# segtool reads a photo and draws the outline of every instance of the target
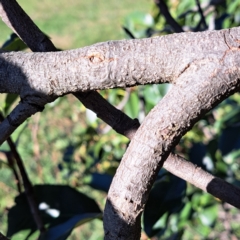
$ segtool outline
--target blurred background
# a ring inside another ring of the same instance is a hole
[[[102,214],[108,189],[114,174],[128,145],[128,139],[116,133],[71,95],[67,95],[46,106],[44,111],[33,116],[16,130],[12,138],[22,160],[29,178],[34,187],[35,195],[44,223],[50,234],[43,239],[80,239],[97,240],[103,239]],[[158,36],[183,31],[196,31],[215,30],[238,26],[240,22],[240,1],[207,0],[203,1],[189,0],[178,1],[174,0],[162,1],[142,0],[135,2],[129,0],[87,1],[74,0],[42,1],[19,0],[18,2],[37,25],[53,42],[57,48],[63,50],[82,47],[104,41]],[[240,239],[239,211],[227,204],[223,203],[162,169],[152,189],[142,220],[142,239]],[[240,95],[236,94],[223,102],[194,126],[193,130],[185,135],[174,151],[216,176],[220,177],[237,186],[240,182],[240,105]],[[23,239],[37,239],[38,234],[25,197],[20,173],[8,143],[4,143],[0,148],[0,232],[11,237],[12,240]],[[100,92],[107,100],[133,118],[138,118],[141,122],[148,113],[161,99],[171,86],[164,84],[111,90]],[[0,45],[4,49],[14,51],[29,51],[19,39],[0,20]],[[0,105],[2,113],[6,117],[19,100],[16,95],[0,94]],[[178,27],[171,24],[166,14],[166,8]]]

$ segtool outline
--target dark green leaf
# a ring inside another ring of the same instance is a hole
[[[98,190],[99,190],[103,191],[108,192],[110,186],[113,178],[112,176],[108,174],[92,173],[90,177],[87,178],[87,182],[86,183],[92,187]]]
[[[221,150],[222,156],[224,156],[230,153],[231,151],[240,149],[240,126],[236,125],[236,126],[229,127],[223,130],[220,136],[219,141],[219,149]]]
[[[124,108],[127,115],[131,117],[132,118],[136,118],[138,115],[140,107],[139,98],[136,92],[132,92],[128,102],[125,106]]]
[[[71,233],[74,228],[87,222],[92,220],[96,218],[101,218],[102,216],[102,214],[96,213],[88,213],[84,214],[80,214],[75,216],[71,218],[65,222],[53,227],[48,229],[48,231],[39,239],[42,240],[65,240]]]
[[[68,186],[56,185],[35,185],[34,188],[35,197],[38,205],[41,208],[40,213],[43,220],[44,224],[49,224],[50,228],[65,222],[79,214],[84,214],[95,213],[93,214],[102,213],[95,201],[87,196]],[[36,230],[36,226],[32,217],[25,194],[23,193],[16,197],[15,200],[16,204],[9,210],[8,217],[8,228],[7,235],[11,236],[19,231],[26,229]]]
[[[207,150],[205,145],[201,143],[194,143],[190,150],[189,151],[189,160],[198,166],[206,170],[206,165],[204,163],[204,159],[206,155],[207,151]]]
[[[12,51],[19,51],[23,50],[27,48],[27,45],[14,33],[13,32],[10,36],[10,38],[3,44],[2,48],[3,50]]]
[[[156,222],[166,213],[169,215],[173,213],[179,212],[183,206],[182,201],[184,194],[185,196],[186,185],[185,181],[171,174],[167,174],[159,180],[155,182],[155,183],[150,193],[150,195],[144,211],[144,229],[148,236],[151,237],[156,233],[153,228]]]
[[[5,104],[4,108],[3,109],[4,112],[6,116],[7,115],[9,110],[14,102],[15,102],[18,97],[18,95],[16,94],[10,94],[10,93],[6,95]]]

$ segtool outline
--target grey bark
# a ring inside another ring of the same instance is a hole
[[[57,53],[1,53],[0,58],[0,92],[14,92],[20,94],[23,104],[34,105],[42,107],[54,97],[73,92],[118,87],[124,87],[142,84],[153,83],[170,82],[174,84],[173,88],[148,116],[136,134],[127,151],[117,172],[110,190],[104,216],[106,239],[139,239],[140,229],[140,217],[156,174],[171,150],[185,132],[189,130],[200,117],[229,95],[239,90],[239,27],[235,29],[201,33],[187,33],[150,39],[111,42],[103,43],[81,49]],[[15,115],[8,117],[9,127]],[[1,135],[3,130],[0,125]]]
[[[234,66],[237,66],[238,56],[238,42],[237,35],[240,29],[237,29],[199,33],[189,33],[175,34],[163,37],[139,40],[127,40],[102,43],[80,49],[62,52],[36,53],[9,53],[3,52],[0,56],[0,92],[7,92],[18,93],[22,100],[21,104],[9,118],[10,122],[4,123],[4,129],[0,127],[1,132],[7,134],[2,134],[0,138],[0,143],[15,129],[10,119],[17,119],[15,126],[24,120],[24,116],[30,115],[37,110],[23,112],[24,104],[30,107],[42,109],[46,103],[53,101],[57,97],[69,93],[118,87],[127,87],[142,84],[169,82],[176,84],[182,74],[192,66],[198,68],[205,64],[205,68],[216,69],[227,64],[229,72],[234,71]],[[185,86],[193,89],[184,91],[187,93],[196,90],[192,83]],[[233,55],[232,63],[226,63],[226,57]],[[207,76],[205,81],[209,81]],[[8,128],[11,130],[3,130]]]
[[[27,53],[19,52],[15,53],[1,52],[0,79],[1,80],[0,89],[1,93],[6,92],[18,93],[23,98],[34,92],[36,94],[42,95],[43,101],[47,103],[47,96],[61,96],[72,92],[133,86],[138,85],[168,82],[175,84],[183,81],[180,76],[191,67],[199,68],[205,66],[205,76],[208,70],[214,69],[216,74],[220,74],[219,67],[225,67],[229,71],[236,72],[238,57],[238,38],[239,28],[234,28],[230,30],[211,31],[200,33],[184,33],[139,40],[131,40],[113,41],[97,44],[80,49],[60,52],[36,53]]]

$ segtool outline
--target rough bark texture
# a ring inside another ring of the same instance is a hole
[[[168,82],[173,83],[173,88],[146,118],[134,137],[124,157],[112,183],[109,193],[104,215],[105,239],[139,239],[140,233],[140,218],[156,174],[173,148],[184,133],[190,129],[197,120],[217,104],[231,94],[239,90],[240,82],[239,73],[240,54],[239,49],[240,41],[239,37],[240,27],[235,29],[200,33],[186,33],[141,40],[117,41],[98,44],[81,49],[54,53],[0,53],[0,92],[14,92],[20,94],[23,104],[42,107],[54,97],[73,92],[132,86],[142,84]],[[4,124],[8,124],[10,129],[15,115],[11,114]],[[208,188],[215,186],[215,182]],[[1,135],[3,130],[0,125]]]
[[[228,64],[226,56],[234,55],[231,60],[235,67],[239,61],[238,40],[239,28],[235,28],[230,30],[214,31],[210,31],[201,33],[184,33],[139,40],[131,40],[113,41],[94,45],[80,49],[60,52],[38,53],[13,53],[5,52],[1,53],[0,66],[0,77],[1,83],[0,88],[1,92],[9,92],[20,93],[23,98],[29,92],[37,91],[44,94],[60,96],[71,92],[132,86],[153,83],[159,83],[168,82],[175,83],[179,76],[191,66],[199,68],[203,65],[211,65],[207,71],[214,67],[216,71],[218,67],[227,65],[228,70],[235,70]],[[192,84],[187,85],[192,87]]]
[[[235,53],[239,54],[239,50],[236,46],[237,39],[232,36],[227,40],[225,35],[223,44],[212,44],[212,50],[207,57],[193,60],[179,76],[175,81],[175,85],[171,90],[154,109],[150,112],[137,132],[122,160],[121,164],[115,176],[110,189],[104,215],[104,221],[106,234],[106,239],[128,239],[137,239],[136,233],[132,235],[132,229],[138,225],[138,218],[141,214],[148,198],[149,188],[152,184],[158,171],[174,145],[178,142],[182,135],[191,128],[196,121],[205,113],[226,97],[238,90],[240,85],[239,72],[239,68],[236,63],[237,57]],[[124,236],[120,234],[122,231],[122,222],[128,223],[128,228],[125,227]],[[215,55],[215,49],[220,49]],[[231,71],[225,66],[231,66]],[[115,229],[110,225],[115,223]],[[231,44],[228,43],[233,40]],[[193,51],[188,54],[191,55]]]

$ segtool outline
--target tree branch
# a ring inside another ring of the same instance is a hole
[[[240,82],[238,75],[239,67],[234,64],[236,71],[231,73],[232,78],[227,74],[226,66],[223,66],[224,62],[233,63],[235,58],[232,54],[226,54],[221,60],[216,68],[214,57],[211,62],[201,60],[201,67],[197,67],[198,63],[194,61],[179,77],[173,87],[154,109],[147,116],[132,140],[123,158],[111,185],[109,192],[104,214],[105,239],[137,239],[141,232],[136,233],[135,231],[139,230],[139,219],[148,198],[149,192],[159,170],[168,156],[171,150],[179,141],[182,136],[207,112],[228,96],[239,90]],[[207,187],[209,190],[214,184],[212,180]],[[228,87],[234,82],[235,89]],[[111,228],[113,221],[115,228]],[[239,203],[239,194],[236,195]],[[124,226],[124,234],[122,230]]]
[[[0,0],[0,15],[5,23],[25,42],[32,51],[40,52],[55,51],[57,50],[48,37],[44,34],[40,30],[23,10],[15,0]],[[120,111],[116,109],[104,99],[102,98],[100,94],[95,91],[91,91],[87,93],[77,92],[73,94],[87,107],[96,112],[99,117],[104,120],[105,119],[104,110],[106,109],[111,110],[111,117],[109,116],[114,125],[116,125],[116,131],[120,133],[131,134],[129,128],[130,127],[126,120],[130,119],[125,115],[121,114],[121,121],[119,126],[119,119],[115,118],[114,115],[115,113]],[[13,125],[6,121],[2,126],[4,129],[1,130],[1,125],[0,128],[0,132],[3,132],[2,139],[4,140],[14,131],[16,127],[33,114],[37,112],[40,109],[36,108],[34,109],[30,106],[23,110],[28,113],[24,117],[17,116],[17,118],[22,118],[22,121],[18,123],[15,120]],[[48,97],[48,101],[41,104],[42,108],[48,102],[54,101],[56,97],[50,98]],[[16,114],[20,115],[23,111],[11,113],[9,119],[14,113],[16,119]],[[29,112],[29,108],[33,110]],[[17,107],[20,108],[22,105]],[[39,106],[39,103],[36,105]],[[135,129],[135,126],[132,127]],[[129,133],[124,132],[128,131]]]
[[[204,191],[209,193],[215,197],[236,207],[240,209],[240,189],[234,185],[230,184],[225,181],[210,174],[199,167],[179,156],[174,154],[170,154],[166,161],[164,163],[163,167],[170,172],[179,177],[201,189]]]
[[[8,139],[7,137],[7,142],[14,157],[17,165],[19,169],[22,179],[26,196],[29,206],[32,215],[37,227],[41,234],[45,232],[44,224],[43,223],[39,213],[37,204],[36,200],[34,196],[34,191],[31,183],[26,172],[23,162],[17,150],[15,145],[12,140],[10,136]],[[0,113],[0,121],[1,123],[4,119],[2,115]]]
[[[9,1],[1,1],[2,5],[2,9],[0,14],[5,21],[7,25],[11,27],[26,43],[33,51],[55,51],[56,49],[49,39],[42,33],[27,15],[21,8],[15,0],[11,0]],[[131,139],[134,135],[137,129],[140,125],[137,119],[133,120],[117,109],[106,101],[101,95],[94,91],[83,93],[77,92],[73,94],[88,108],[95,112],[99,118],[100,118],[108,124],[117,132]],[[176,164],[176,156],[170,155],[164,166],[166,165],[167,170],[178,176],[181,174],[181,178],[197,186],[206,192],[206,187],[210,180],[207,181],[207,183],[199,185],[197,178],[192,177],[192,179],[186,178],[187,174],[193,172],[189,170],[194,167],[189,162],[183,161],[180,157],[181,169],[186,169],[188,170],[179,172],[179,169],[175,168]],[[29,116],[35,113],[38,110],[28,111],[31,109],[31,105],[26,107]],[[159,3],[162,9],[164,9],[164,4],[161,0]],[[221,200],[230,202],[223,197],[219,197]],[[10,129],[4,124],[1,125],[5,129]],[[17,125],[18,125],[26,119],[22,119]],[[27,28],[22,28],[23,24],[27,26]],[[41,39],[45,39],[44,41],[40,41]],[[209,193],[214,195],[214,193],[210,192]],[[174,170],[170,168],[173,166]],[[8,124],[8,121],[5,123]]]
[[[34,51],[41,52],[52,51],[56,51],[55,47],[46,35],[42,33],[40,29],[35,25],[31,19],[23,10],[17,2],[18,1],[12,0],[0,0],[0,15],[5,24],[13,30],[27,45],[34,53]]]
[[[19,194],[22,193],[22,190],[20,177],[16,169],[15,164],[16,160],[15,160],[11,151],[7,152],[5,152],[5,154],[7,158],[8,163],[10,168],[12,169],[14,177],[15,177],[15,180]]]
[[[150,39],[109,42],[95,45],[78,50],[68,51],[60,53],[33,54],[11,53],[2,53],[0,65],[0,92],[17,92],[25,102],[30,100],[32,105],[42,103],[46,104],[53,96],[55,97],[72,92],[131,86],[149,83],[171,82],[176,85],[162,101],[148,116],[132,141],[129,148],[115,177],[109,193],[108,203],[106,207],[106,224],[114,220],[120,225],[114,230],[106,230],[106,235],[111,236],[115,239],[122,234],[122,224],[127,225],[124,235],[133,240],[133,230],[137,229],[139,234],[140,224],[139,226],[140,217],[156,174],[171,150],[181,137],[201,116],[226,97],[239,90],[239,28],[222,31],[197,34],[190,33]],[[139,179],[144,182],[137,182]]]
[[[140,125],[137,119],[133,120],[121,111],[117,109],[113,106],[99,94],[100,95],[94,95],[97,97],[92,97],[93,92],[87,92],[84,96],[84,94],[79,95],[78,93],[73,95],[75,95],[80,101],[83,101],[83,97],[85,98],[86,104],[85,106],[89,109],[95,112],[97,116],[113,128],[116,132],[121,134],[131,139]],[[99,103],[103,103],[104,104],[99,104]]]
[[[228,73],[232,72],[236,72],[239,60],[238,41],[237,35],[239,31],[239,27],[235,29],[200,33],[187,33],[150,39],[117,41],[98,44],[81,49],[61,52],[41,53],[11,53],[5,52],[0,54],[0,92],[18,93],[22,99],[20,104],[16,109],[19,113],[11,113],[9,119],[22,119],[22,122],[33,113],[42,109],[45,104],[54,100],[57,96],[61,96],[68,93],[101,89],[132,86],[140,84],[168,82],[176,83],[178,77],[192,66],[200,67],[203,63],[208,66],[212,66],[212,71],[218,73],[218,68],[222,66],[226,67]],[[12,122],[12,121],[3,123],[0,127],[1,137],[1,142],[12,132],[21,121]],[[227,63],[231,57],[232,64]],[[32,105],[32,111],[27,110]],[[82,101],[86,98],[82,97]]]
[[[174,31],[175,32],[177,33],[184,32],[182,28],[175,20],[171,15],[165,2],[163,1],[165,0],[154,0],[156,4],[159,8],[161,12],[166,20],[167,23],[171,26]]]
[[[196,0],[196,3],[198,7],[198,11],[201,17],[201,19],[199,25],[201,25],[201,22],[203,24],[204,28],[205,31],[208,27],[206,23],[205,17],[202,10],[199,0]]]

